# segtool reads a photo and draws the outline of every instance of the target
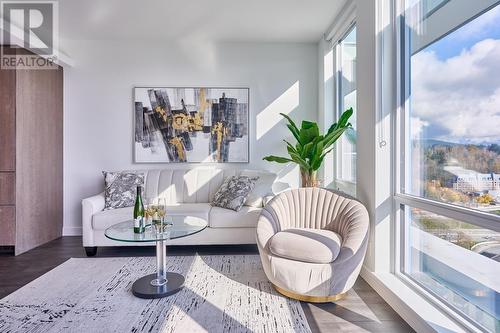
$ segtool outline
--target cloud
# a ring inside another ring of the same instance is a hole
[[[500,142],[500,60],[500,40],[486,39],[477,43],[468,50],[463,50],[460,55],[443,60],[438,59],[434,52],[422,51],[412,57],[412,117],[417,120],[416,130],[422,133],[422,138],[432,138],[446,141],[478,143]],[[424,126],[430,124],[439,125],[440,131],[435,133],[431,130],[436,126]]]
[[[414,139],[419,139],[421,136],[424,130],[424,128],[429,126],[429,122],[423,120],[417,117],[411,117],[411,126],[410,130],[411,132],[411,138]]]

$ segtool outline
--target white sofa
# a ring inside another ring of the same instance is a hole
[[[135,171],[145,173],[145,197],[152,197],[157,196],[165,198],[168,206],[166,211],[170,214],[191,215],[205,219],[208,223],[208,228],[199,233],[186,237],[169,241],[169,245],[203,245],[236,244],[255,244],[255,230],[262,207],[263,202],[272,195],[272,184],[276,178],[275,174],[264,171],[208,168],[196,168],[194,169],[174,169]],[[89,256],[95,255],[98,246],[131,246],[154,245],[150,243],[120,242],[111,240],[104,236],[104,230],[110,226],[131,219],[133,214],[133,207],[108,210],[104,210],[104,192],[82,200],[82,210],[83,244]],[[247,203],[253,206],[244,205],[239,212],[211,206],[210,202],[225,178],[239,174],[259,177],[256,187],[249,197]]]

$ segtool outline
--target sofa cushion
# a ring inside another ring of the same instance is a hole
[[[111,210],[104,210],[93,215],[92,222],[92,226],[94,230],[104,230],[112,225],[132,219],[133,215],[133,207],[127,207]],[[211,207],[209,203],[197,203],[193,204],[186,204],[170,205],[166,207],[167,214],[178,215],[189,215],[202,218],[208,221],[209,214]]]
[[[336,233],[328,230],[303,228],[289,229],[276,233],[271,239],[269,248],[272,254],[281,257],[294,260],[312,263],[326,264],[334,261],[337,257],[340,251],[342,240],[340,236]]]
[[[213,206],[239,211],[245,202],[248,195],[252,189],[253,189],[258,178],[257,177],[251,178],[247,176],[231,176],[233,177],[228,177],[217,191],[212,202]]]
[[[207,221],[209,217],[209,213],[212,207],[209,203],[181,203],[183,204],[168,205],[166,209],[166,214],[181,215],[188,215],[192,216],[199,217]]]
[[[256,227],[259,216],[262,209],[260,208],[245,206],[243,206],[238,212],[228,209],[217,207],[212,207],[210,214],[209,222],[211,228],[227,228]]]
[[[264,198],[272,193],[272,186],[277,177],[277,175],[273,173],[263,171],[251,170],[244,170],[239,174],[242,176],[246,176],[251,177],[258,178],[253,189],[248,195],[245,202],[245,206],[260,207],[264,207]]]
[[[111,209],[115,209],[134,206],[135,200],[136,200],[137,186],[143,186],[145,177],[141,172],[109,172],[103,171],[105,182],[105,210]]]

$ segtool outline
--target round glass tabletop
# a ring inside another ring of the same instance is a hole
[[[153,242],[184,237],[200,232],[207,227],[207,222],[200,218],[192,216],[166,216],[166,223],[163,227],[163,232],[151,225],[147,225],[144,233],[140,234],[134,233],[133,228],[133,220],[119,223],[110,227],[105,230],[105,236],[113,240],[128,242]]]

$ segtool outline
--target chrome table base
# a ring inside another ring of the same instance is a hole
[[[132,292],[136,297],[150,299],[166,297],[179,291],[183,288],[185,279],[181,274],[170,272],[166,272],[166,249],[164,240],[158,240],[156,243],[156,260],[157,266],[156,273],[147,275],[134,282],[132,286]]]

